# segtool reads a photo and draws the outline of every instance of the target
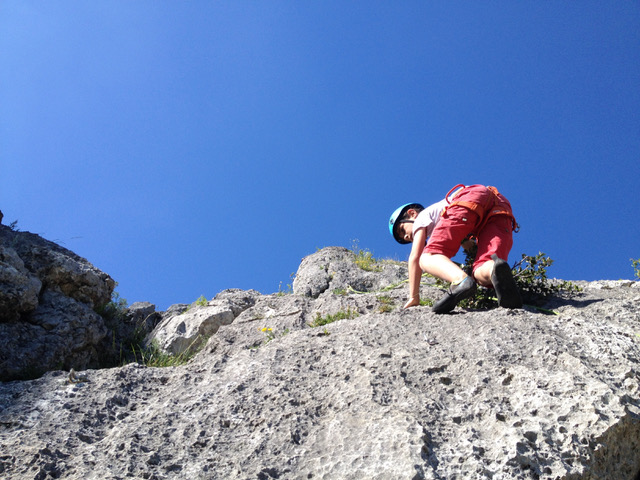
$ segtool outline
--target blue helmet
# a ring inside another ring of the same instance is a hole
[[[400,236],[398,230],[397,232],[396,226],[402,223],[414,222],[407,220],[397,220],[404,215],[405,212],[411,208],[418,208],[421,210],[423,209],[422,205],[417,203],[408,203],[396,209],[391,216],[389,222],[389,230],[391,234],[396,241],[401,244],[405,244],[410,243]]]

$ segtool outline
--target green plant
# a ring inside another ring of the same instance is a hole
[[[293,272],[290,275],[291,283],[287,284],[285,289],[282,288],[282,280],[279,284],[277,295],[280,296],[291,294],[293,293],[293,289],[292,284],[295,279],[296,274],[297,273]]]
[[[208,300],[203,296],[205,295],[201,295],[195,302],[196,305],[199,306],[207,306],[208,304]]]
[[[282,281],[279,282],[279,283],[277,295],[280,296],[286,295],[287,293],[291,293],[284,290],[283,291],[282,285]]]
[[[634,276],[640,280],[640,258],[636,259],[631,258],[631,263],[633,270],[634,268]]]
[[[111,300],[106,304],[95,308],[95,311],[104,318],[109,321],[120,320],[124,320],[126,317],[128,309],[128,303],[126,299],[122,298],[118,292],[114,290],[112,293]],[[114,286],[118,286],[117,281]]]
[[[537,256],[522,255],[522,259],[512,267],[513,275],[524,303],[534,306],[542,304],[550,295],[561,292],[572,294],[582,291],[579,286],[567,281],[552,281],[547,278],[547,268],[553,264],[553,260],[540,251]],[[459,303],[460,307],[472,309],[489,309],[497,307],[497,300],[495,296],[495,291],[491,289],[479,288],[475,296]],[[476,249],[465,251],[466,258],[463,268],[469,275],[475,257]]]
[[[271,327],[264,327],[259,329],[261,332],[265,334],[265,339],[264,344],[266,344],[278,337]],[[282,337],[288,334],[290,329],[286,328],[285,328],[279,336]]]
[[[379,302],[380,302],[379,312],[382,313],[389,312],[393,310],[394,302],[392,298],[387,296],[380,296],[378,297],[377,297]]]
[[[323,317],[318,311],[313,321],[308,325],[313,328],[320,326],[323,326],[340,320],[347,319],[351,319],[356,318],[359,314],[356,310],[352,310],[349,306],[346,311],[341,310],[334,314],[329,314]]]
[[[180,314],[184,314],[190,311],[192,307],[197,306],[208,306],[208,301],[204,295],[202,295],[196,299],[193,303],[188,305]]]
[[[382,270],[382,266],[378,265],[378,261],[373,257],[373,253],[367,249],[360,249],[358,243],[358,239],[353,240],[353,244],[352,249],[356,256],[355,261],[356,265],[363,270],[368,271],[377,272]]]
[[[132,345],[132,350],[134,357],[134,361],[148,367],[173,367],[183,365],[187,363],[192,358],[206,345],[208,337],[197,336],[185,351],[177,355],[173,355],[162,351],[155,341],[145,347],[139,345],[136,352],[136,347]],[[193,348],[196,344],[200,344],[197,348]]]
[[[522,253],[522,258],[513,268],[513,275],[525,303],[535,304],[544,300],[550,295],[561,292],[567,293],[571,295],[582,291],[581,288],[569,281],[550,281],[547,277],[546,269],[553,264],[553,260],[544,253],[540,252],[535,256],[529,256]]]
[[[267,343],[274,339],[275,338],[275,334],[273,332],[272,328],[268,327],[263,327],[263,328],[259,330],[264,333],[266,337],[265,343]]]

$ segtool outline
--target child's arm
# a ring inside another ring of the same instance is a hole
[[[404,308],[420,305],[420,282],[422,274],[422,271],[419,264],[426,240],[426,229],[420,228],[414,235],[412,245],[412,247],[408,262],[409,274],[409,287],[410,297]]]

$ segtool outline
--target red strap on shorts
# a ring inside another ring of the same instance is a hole
[[[468,201],[458,201],[450,202],[449,197],[454,191],[460,187],[464,188],[464,184],[458,184],[449,191],[445,197],[449,205],[443,210],[442,215],[444,215],[447,209],[454,205],[458,205],[466,208],[477,214],[482,221],[476,230],[480,230],[493,215],[507,215],[511,217],[513,224],[513,230],[517,231],[520,227],[516,222],[512,212],[509,208],[501,207],[496,208],[499,202],[498,191],[495,187],[491,186],[486,187],[491,194],[491,201],[486,205],[481,205],[477,203]],[[453,197],[455,198],[460,192]]]

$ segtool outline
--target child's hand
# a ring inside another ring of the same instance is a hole
[[[409,300],[404,306],[403,308],[406,309],[414,306],[418,306],[420,303],[420,299],[418,298],[413,297],[409,299]]]

